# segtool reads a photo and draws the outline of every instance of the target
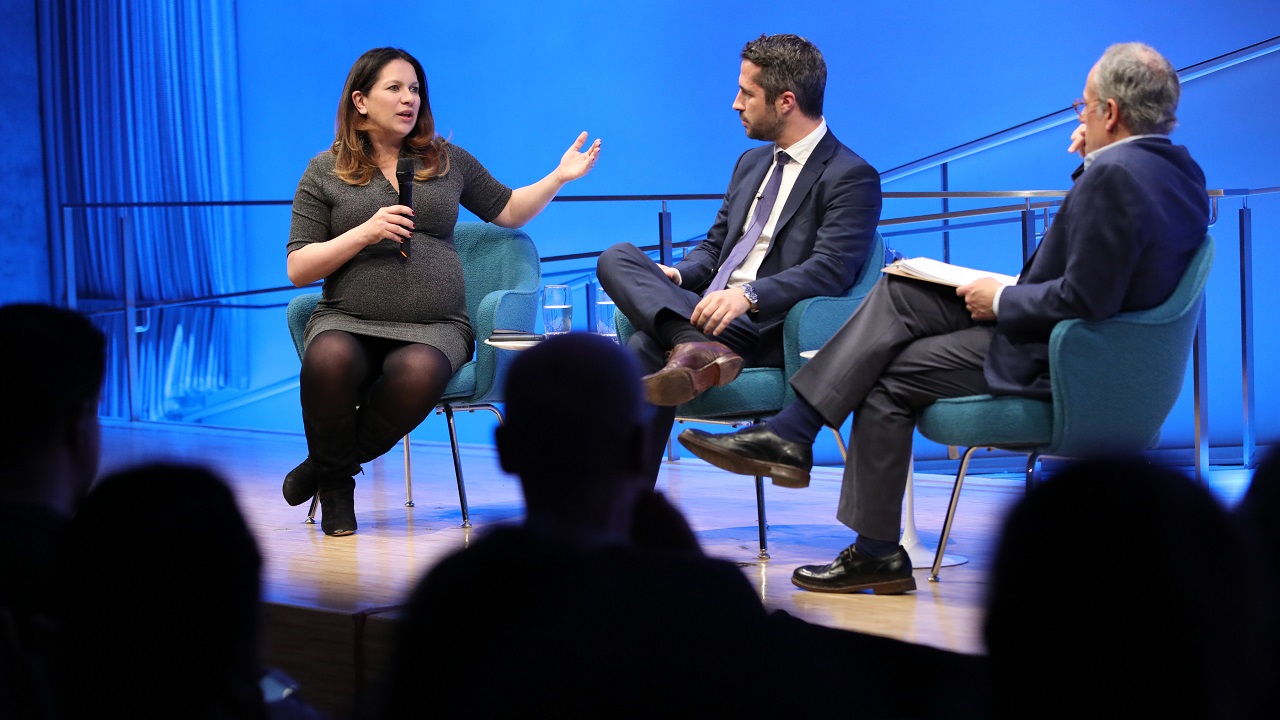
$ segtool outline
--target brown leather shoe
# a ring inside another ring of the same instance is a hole
[[[673,407],[688,402],[713,386],[723,386],[734,380],[742,369],[743,359],[723,344],[716,342],[691,342],[680,344],[673,348],[664,367],[658,371],[643,378],[647,401],[653,405]]]

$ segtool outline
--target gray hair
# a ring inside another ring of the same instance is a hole
[[[745,44],[740,57],[760,67],[760,72],[757,82],[764,91],[766,102],[772,103],[782,92],[790,91],[795,95],[798,108],[805,116],[816,119],[822,116],[827,69],[821,52],[808,39],[793,34],[763,35]]]
[[[1098,62],[1094,78],[1094,91],[1100,100],[1114,99],[1129,130],[1134,134],[1169,134],[1177,124],[1176,111],[1180,95],[1180,87],[1177,74],[1169,61],[1148,45],[1134,42],[1111,45]],[[1100,103],[1098,114],[1104,112]]]

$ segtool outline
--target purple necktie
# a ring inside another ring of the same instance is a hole
[[[756,205],[751,221],[740,239],[733,247],[728,257],[720,267],[708,288],[707,293],[724,289],[732,272],[740,265],[756,244],[768,220],[779,193],[782,175],[782,166],[788,162],[789,156],[781,150],[776,153],[776,160],[772,172]]]

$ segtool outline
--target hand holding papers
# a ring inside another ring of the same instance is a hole
[[[957,288],[956,295],[964,299],[966,308],[974,321],[994,321],[996,317],[994,309],[995,298],[1001,286],[1014,285],[1017,277],[954,265],[922,257],[899,260],[884,268],[882,272]]]
[[[1012,285],[1016,283],[1016,277],[1003,274],[979,270],[947,263],[923,257],[898,260],[882,269],[886,273],[956,287],[961,287],[981,278],[990,277],[1004,285]]]

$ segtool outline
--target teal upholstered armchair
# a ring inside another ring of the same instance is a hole
[[[1008,396],[981,395],[939,400],[920,414],[917,427],[922,436],[944,445],[968,447],[961,460],[930,579],[937,580],[969,460],[975,449],[989,447],[1028,453],[1026,476],[1028,489],[1036,482],[1040,457],[1078,457],[1101,453],[1131,453],[1153,448],[1158,443],[1161,427],[1179,396],[1201,313],[1204,289],[1215,253],[1212,237],[1207,235],[1172,295],[1163,304],[1145,311],[1123,313],[1101,321],[1068,320],[1057,323],[1050,337],[1051,402]]]
[[[880,277],[886,254],[883,240],[877,232],[868,257],[851,288],[840,297],[815,297],[798,302],[788,313],[784,322],[784,368],[745,368],[734,381],[722,387],[714,387],[690,402],[677,407],[677,420],[709,421],[735,424],[756,422],[777,413],[796,397],[788,381],[805,361],[800,353],[820,348],[845,322]],[[763,482],[760,476],[756,481],[760,557],[768,558]],[[620,311],[616,315],[619,339],[624,345],[634,332],[634,327]]]
[[[533,243],[525,232],[478,222],[463,222],[456,225],[454,240],[464,272],[467,308],[475,336],[478,341],[474,358],[462,366],[448,384],[437,412],[444,414],[447,420],[464,527],[471,527],[454,418],[455,410],[486,410],[503,420],[497,406],[502,400],[503,380],[514,353],[499,351],[483,342],[496,327],[534,332],[541,278],[539,256]],[[303,352],[303,334],[308,320],[320,298],[319,292],[295,296],[287,308],[288,325],[300,360]],[[406,506],[413,507],[409,442],[407,435],[404,444]],[[314,516],[315,502],[313,498],[309,518]]]

